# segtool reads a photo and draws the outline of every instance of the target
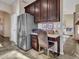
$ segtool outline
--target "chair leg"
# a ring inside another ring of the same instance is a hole
[[[47,53],[45,53],[48,57],[49,55],[49,49],[47,48],[45,48],[45,52]]]
[[[40,45],[39,47],[39,53],[40,51]]]
[[[49,49],[47,49],[47,54],[49,57]]]
[[[41,54],[45,51],[41,51],[40,45],[39,47],[39,54]]]

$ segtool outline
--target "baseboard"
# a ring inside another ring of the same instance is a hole
[[[5,36],[0,34],[0,36],[4,38],[4,37]]]
[[[9,39],[11,38],[0,34],[1,37],[4,38]]]
[[[9,39],[11,38],[9,37],[3,37]]]

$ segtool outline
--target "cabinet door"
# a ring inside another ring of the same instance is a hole
[[[57,16],[57,20],[60,21],[60,0],[56,0],[56,6]]]
[[[35,2],[35,22],[37,23],[41,21],[40,18],[40,0],[39,0]]]
[[[41,0],[41,20],[42,22],[46,22],[47,20],[47,0]]]
[[[29,8],[30,8],[30,14],[34,15],[34,4],[35,3],[31,4]]]
[[[25,12],[28,13],[32,14],[33,16],[34,14],[34,4],[35,3],[31,4],[25,8]]]
[[[56,21],[56,0],[48,0],[48,21]]]
[[[30,13],[30,6],[26,6],[28,7],[25,7],[25,11],[26,13]]]
[[[33,35],[32,35],[31,39],[32,37],[32,48],[38,51],[38,40],[37,36]]]

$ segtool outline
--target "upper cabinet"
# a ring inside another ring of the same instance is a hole
[[[57,20],[61,21],[60,20],[60,0],[56,0],[56,14]]]
[[[25,12],[28,13],[30,13],[30,7],[29,5],[26,9],[25,7]]]
[[[40,11],[41,5],[40,7],[41,3],[40,5],[40,0],[38,1],[36,1],[35,6],[35,21],[34,19],[35,23],[37,23],[41,21],[41,9]]]
[[[30,14],[34,15],[34,10],[35,12],[34,8],[35,10],[34,6],[35,8],[34,4],[35,3],[31,4],[26,7],[25,6],[25,11],[26,13],[30,13]]]
[[[34,10],[35,12],[34,8],[34,4],[31,4],[30,7],[30,12],[33,16],[34,14]]]
[[[57,21],[56,12],[56,0],[48,0],[48,10],[47,8],[48,12],[48,21]]]
[[[42,22],[46,22],[47,20],[47,16],[48,18],[47,13],[47,6],[48,8],[47,4],[47,0],[39,0],[41,1],[41,5],[39,6],[41,6],[40,11],[41,9],[41,20]]]
[[[37,0],[37,1],[25,7],[25,11],[26,13],[30,13],[30,14],[34,15],[35,21],[34,19],[35,23],[44,22],[56,22],[60,21],[60,0]]]

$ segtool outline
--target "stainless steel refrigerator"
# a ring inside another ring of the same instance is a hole
[[[23,14],[22,14],[18,16],[17,25],[17,46],[22,49],[25,50],[29,50],[31,47],[31,40],[30,35],[32,31],[32,30],[34,27],[34,17],[31,15],[27,13]]]

